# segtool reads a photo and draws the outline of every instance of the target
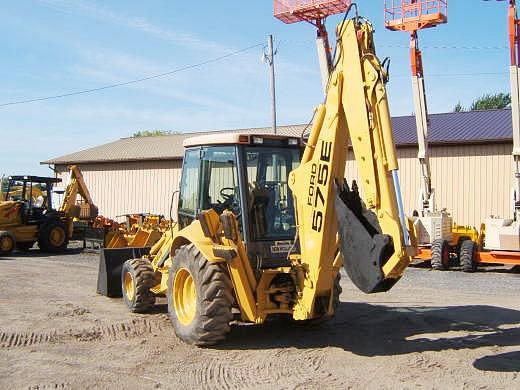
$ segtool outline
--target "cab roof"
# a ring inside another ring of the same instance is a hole
[[[282,146],[302,146],[300,138],[283,135],[268,134],[234,133],[229,133],[225,134],[214,134],[191,137],[183,141],[184,148],[197,146],[216,145],[221,145],[252,144],[257,145],[264,144],[272,144],[273,142]],[[292,143],[288,143],[290,139]]]
[[[9,176],[8,179],[11,180],[25,181],[29,182],[44,183],[49,183],[47,182],[55,183],[59,183],[63,180],[59,178],[49,177],[44,177],[28,175],[17,175],[13,176]]]

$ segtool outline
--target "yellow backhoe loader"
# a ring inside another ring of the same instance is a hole
[[[62,179],[48,177],[30,176],[13,176],[9,177],[6,191],[2,193],[2,200],[0,200],[0,254],[8,254],[16,248],[22,251],[28,250],[37,242],[40,249],[49,252],[58,252],[65,249],[73,232],[73,219],[94,219],[97,214],[97,208],[93,203],[80,171],[76,166],[70,166],[70,183],[65,190],[63,202],[58,209],[53,208],[52,195],[53,187]],[[78,205],[77,199],[79,194],[84,202]]]
[[[325,102],[317,107],[312,127],[303,152],[301,139],[281,136],[241,134],[200,136],[184,141],[185,151],[177,214],[178,225],[173,228],[163,243],[168,251],[145,256],[134,256],[125,262],[119,251],[112,257],[113,250],[104,250],[101,255],[98,292],[108,295],[118,289],[131,311],[144,312],[154,304],[156,296],[167,295],[169,315],[177,336],[186,342],[198,345],[211,345],[224,339],[230,330],[232,311],[239,312],[242,321],[261,324],[273,316],[288,316],[295,321],[306,322],[331,318],[334,314],[341,290],[339,269],[343,265],[356,286],[366,293],[388,291],[400,278],[416,251],[410,223],[405,217],[401,198],[397,162],[386,92],[387,73],[375,53],[372,24],[358,17],[343,21],[337,28],[337,54],[328,85]],[[361,192],[355,182],[350,187],[343,177],[350,143],[359,167]]]

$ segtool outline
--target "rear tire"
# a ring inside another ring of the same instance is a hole
[[[1,231],[0,234],[0,255],[5,255],[11,253],[14,249],[16,245],[16,242],[14,237],[10,232],[6,231]]]
[[[176,334],[180,339],[187,343],[202,346],[212,345],[223,340],[230,331],[230,323],[232,319],[233,287],[224,264],[214,263],[208,261],[192,243],[183,246],[176,251],[169,273],[168,288],[168,313]]]
[[[477,268],[477,264],[475,260],[476,250],[476,243],[471,240],[467,240],[462,242],[459,256],[460,262],[461,267],[463,272],[467,272],[470,273],[475,272]]]
[[[123,265],[121,275],[121,284],[123,295],[123,300],[131,312],[138,313],[142,313],[148,311],[154,306],[156,296],[150,289],[156,286],[160,281],[157,277],[149,260],[144,258],[128,259]]]
[[[42,251],[54,253],[63,251],[67,248],[68,240],[67,228],[64,222],[60,220],[51,220],[41,225],[38,235],[38,245]]]
[[[467,236],[461,236],[459,239],[455,248],[455,252],[457,256],[457,258],[460,265],[460,251],[462,243],[467,240],[471,240],[471,238]]]
[[[434,240],[431,246],[431,263],[432,269],[437,270],[446,270],[449,268],[450,258],[450,246],[447,240],[439,239]]]

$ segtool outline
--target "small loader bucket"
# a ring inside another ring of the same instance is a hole
[[[354,180],[351,190],[346,182],[341,185],[336,184],[335,204],[340,242],[340,250],[342,254],[344,268],[352,281],[362,292],[371,293],[387,291],[394,285],[397,279],[385,279],[382,267],[395,251],[390,235],[382,234],[376,215],[366,208],[358,193],[357,185]]]
[[[137,248],[129,247],[123,248],[105,248],[101,249],[100,254],[97,288],[97,293],[109,297],[122,297],[121,280],[121,272],[123,263],[129,259],[139,258],[145,255],[149,254],[151,247],[141,247]]]

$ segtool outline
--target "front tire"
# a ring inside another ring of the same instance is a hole
[[[0,255],[5,255],[11,253],[14,249],[16,244],[14,236],[9,232],[7,231],[4,231],[0,232]]]
[[[225,268],[222,264],[208,261],[192,243],[183,246],[176,251],[169,273],[168,288],[168,313],[176,334],[180,339],[189,344],[204,346],[212,345],[223,340],[230,331],[230,322],[232,318],[233,286]]]
[[[67,248],[68,240],[67,228],[64,222],[60,220],[51,220],[41,225],[38,235],[38,245],[42,251],[54,253],[63,251]]]
[[[447,240],[439,239],[434,240],[431,246],[431,263],[432,269],[437,270],[446,270],[449,268],[450,256],[450,246]]]
[[[138,313],[142,313],[148,311],[154,306],[156,296],[150,289],[156,286],[160,281],[157,277],[149,260],[144,258],[128,259],[123,265],[121,275],[121,283],[123,295],[123,300],[131,312]]]

